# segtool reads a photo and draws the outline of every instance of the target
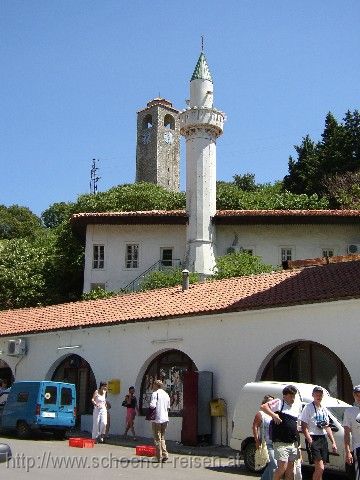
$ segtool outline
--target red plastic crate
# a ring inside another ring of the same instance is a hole
[[[139,445],[141,446],[136,446],[136,455],[141,456],[145,456],[152,457],[156,456],[156,448],[155,446],[145,445]]]
[[[70,447],[85,448],[93,448],[94,446],[95,441],[94,439],[86,438],[78,438],[72,437],[74,438],[69,438],[69,445]]]

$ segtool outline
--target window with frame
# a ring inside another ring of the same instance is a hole
[[[172,267],[173,265],[173,249],[171,248],[161,248],[161,266],[164,267]]]
[[[93,245],[93,268],[96,269],[103,269],[104,267],[104,245]]]
[[[323,249],[322,250],[322,257],[333,257],[334,255],[334,249],[330,248],[325,248]]]
[[[139,264],[139,245],[137,244],[127,244],[126,247],[126,268],[138,268]]]
[[[282,247],[281,250],[281,262],[294,260],[293,259],[293,249],[290,247]]]

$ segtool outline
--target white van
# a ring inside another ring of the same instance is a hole
[[[285,386],[290,384],[295,386],[298,390],[295,400],[303,405],[313,401],[312,392],[315,385],[302,383],[290,382],[263,381],[247,383],[241,390],[234,413],[230,446],[243,454],[245,466],[251,471],[255,473],[254,460],[255,445],[252,432],[252,426],[254,417],[259,408],[264,396],[268,394],[278,398],[282,398],[282,391]],[[322,405],[326,406],[329,412],[330,421],[330,425],[333,432],[338,449],[338,454],[332,453],[331,443],[329,446],[329,463],[327,467],[337,471],[345,472],[345,459],[342,422],[345,408],[351,406],[340,400],[330,396],[329,392],[324,389],[324,394]],[[303,463],[308,465],[308,456],[305,447],[304,435],[301,435],[301,448],[303,452]]]

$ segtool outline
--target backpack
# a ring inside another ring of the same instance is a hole
[[[270,423],[270,427],[271,437],[273,442],[293,443],[299,440],[299,436],[297,426],[297,419],[283,412],[284,402],[283,400],[280,411],[274,412],[277,413],[282,421],[282,423],[276,424],[273,419]]]

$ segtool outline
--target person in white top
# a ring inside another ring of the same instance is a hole
[[[107,420],[107,404],[106,406],[107,382],[100,382],[99,389],[95,390],[92,398],[92,402],[94,406],[93,415],[93,421],[92,438],[96,440],[101,443],[103,442],[106,430]]]
[[[283,390],[283,399],[278,398],[265,403],[261,405],[261,411],[271,416],[273,420],[271,423],[271,434],[273,443],[275,458],[277,461],[277,467],[274,473],[274,480],[279,480],[285,475],[285,480],[293,480],[294,476],[294,463],[299,457],[299,436],[297,428],[297,423],[301,410],[301,402],[295,401],[297,390],[295,386],[291,385],[287,385]]]
[[[320,404],[323,398],[324,391],[322,387],[316,386],[313,390],[312,395],[314,400],[305,406],[300,416],[302,431],[306,440],[306,446],[309,457],[309,462],[314,464],[313,480],[321,480],[323,475],[325,464],[329,461],[328,442],[327,444],[326,433],[331,442],[333,453],[337,453],[337,448],[334,437],[329,424],[329,415],[327,409]]]
[[[360,385],[353,386],[354,405],[345,409],[343,422],[344,434],[345,458],[346,464],[352,467],[351,476],[358,480],[360,480],[360,408]],[[352,442],[350,447],[350,433]]]
[[[168,411],[170,408],[170,398],[163,388],[163,384],[161,380],[155,380],[153,386],[153,390],[150,403],[150,408],[156,408],[156,413],[155,418],[152,422],[152,429],[154,438],[154,442],[157,452],[157,461],[162,462],[166,462],[168,458],[168,453],[166,448],[165,435],[166,428],[169,420]]]
[[[277,467],[277,463],[274,456],[274,452],[273,445],[269,430],[271,420],[272,420],[271,416],[261,411],[258,411],[255,416],[253,421],[253,425],[252,429],[255,442],[256,449],[259,448],[264,437],[266,443],[269,455],[270,460],[266,467],[261,476],[261,480],[273,480],[273,474]],[[265,395],[265,396],[261,403],[264,404],[275,398],[271,395]]]

